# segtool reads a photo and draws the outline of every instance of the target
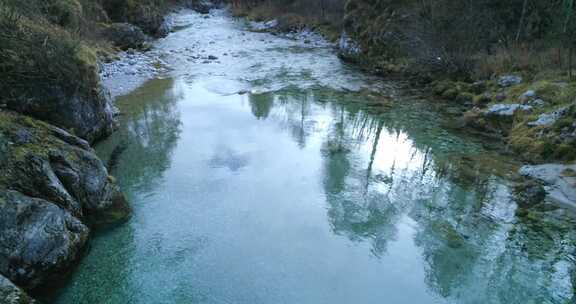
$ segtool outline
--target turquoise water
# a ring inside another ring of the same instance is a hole
[[[330,46],[319,42],[310,44],[247,30],[244,24],[219,12],[207,20],[184,10],[175,20],[187,26],[155,45],[161,51],[193,44],[199,52],[219,53],[220,63],[203,64],[186,60],[186,52],[165,56],[174,69],[162,79],[154,79],[117,101],[122,113],[119,131],[97,148],[104,160],[118,144],[126,147],[113,173],[135,209],[132,220],[117,228],[96,234],[89,253],[69,282],[54,298],[54,303],[508,303],[572,303],[575,280],[573,220],[556,207],[520,213],[510,187],[510,177],[516,165],[484,149],[481,142],[446,131],[444,117],[437,113],[433,104],[410,94],[395,84],[372,79],[338,62]]]

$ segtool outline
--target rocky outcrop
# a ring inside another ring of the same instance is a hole
[[[137,26],[126,23],[113,23],[104,30],[104,34],[106,38],[110,41],[117,47],[123,50],[131,49],[138,49],[142,47],[145,43],[147,39],[143,31]]]
[[[72,264],[78,259],[86,243],[89,231],[88,227],[97,227],[125,220],[130,214],[129,206],[102,162],[97,157],[86,141],[72,135],[61,129],[15,112],[0,110],[0,273],[19,286],[28,289],[40,286],[67,272]]]
[[[59,86],[54,86],[43,88],[39,88],[34,95],[29,95],[27,99],[11,100],[6,105],[7,108],[18,112],[50,123],[54,125],[67,130],[75,135],[87,140],[93,142],[110,134],[113,130],[115,126],[114,118],[115,110],[111,102],[111,98],[108,91],[99,85],[87,92],[70,92]]]
[[[11,282],[0,274],[0,303],[7,304],[35,304],[36,302],[31,298],[21,289],[16,286]]]
[[[126,202],[101,161],[90,147],[87,142],[51,125],[15,113],[0,111],[0,177],[0,188],[15,190],[32,197],[40,198],[50,201],[79,218],[84,219],[91,224],[104,224],[124,219],[130,212]]]

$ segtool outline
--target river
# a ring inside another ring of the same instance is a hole
[[[566,210],[552,206],[526,211],[516,205],[511,179],[517,164],[486,148],[482,141],[449,130],[446,126],[447,116],[439,112],[435,103],[406,88],[405,84],[370,77],[338,61],[333,46],[310,34],[287,37],[249,31],[247,22],[229,17],[225,11],[215,11],[207,18],[188,10],[173,15],[176,31],[155,43],[153,52],[161,57],[167,71],[118,96],[117,104],[121,112],[119,130],[96,148],[105,161],[117,146],[126,147],[112,172],[135,209],[132,219],[123,225],[95,235],[89,252],[67,284],[49,301],[57,303],[112,304],[139,303],[317,303],[484,303],[571,303],[576,282],[574,219]],[[122,88],[121,77],[109,83]]]

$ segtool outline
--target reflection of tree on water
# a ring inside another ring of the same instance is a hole
[[[370,242],[374,256],[384,256],[389,243],[397,238],[401,219],[408,217],[416,223],[415,244],[421,248],[425,263],[426,283],[437,294],[458,303],[568,303],[572,296],[576,270],[574,258],[576,237],[574,232],[546,226],[529,225],[515,215],[515,206],[506,183],[501,177],[513,169],[482,149],[479,144],[450,134],[441,127],[441,122],[434,112],[415,108],[427,105],[406,102],[376,114],[365,112],[360,104],[367,97],[320,89],[303,92],[292,89],[274,94],[274,109],[256,113],[266,112],[288,128],[298,144],[303,144],[311,133],[305,127],[320,116],[329,118],[328,129],[315,132],[326,132],[321,152],[324,158],[323,185],[328,205],[328,219],[334,232],[356,242]],[[545,216],[536,216],[536,222],[541,224]]]
[[[308,135],[306,126],[310,105],[310,99],[314,99],[306,93],[293,88],[289,88],[278,92],[257,94],[250,94],[249,99],[251,110],[254,116],[259,119],[266,119],[271,115],[274,104],[279,106],[275,108],[281,113],[276,113],[276,118],[281,119],[283,124],[290,130],[292,136],[301,148],[306,147],[306,139]]]
[[[389,241],[394,239],[397,232],[396,224],[401,214],[399,207],[388,203],[386,195],[377,191],[370,191],[369,186],[379,137],[384,127],[382,121],[372,119],[363,112],[349,112],[343,107],[337,106],[332,109],[334,121],[323,149],[325,157],[324,187],[328,202],[330,207],[328,213],[331,224],[335,233],[345,235],[355,241],[361,241],[367,239],[371,241],[373,254],[379,256],[385,253]],[[360,160],[354,158],[355,142],[363,138],[370,139],[373,145],[367,168],[363,170],[359,165]]]
[[[512,216],[503,216],[499,218],[493,214],[487,214],[485,204],[498,204],[494,202],[481,201],[461,188],[445,186],[441,195],[413,210],[412,217],[416,219],[420,228],[416,237],[417,245],[421,247],[428,266],[427,271],[427,283],[437,293],[462,303],[568,303],[573,291],[570,274],[575,268],[569,257],[573,257],[575,236],[573,231],[562,231],[557,225],[542,224],[542,218],[538,219],[539,227],[530,227],[522,218],[516,219]]]
[[[120,158],[115,174],[129,201],[136,202],[136,193],[147,193],[170,165],[170,154],[177,144],[180,131],[180,115],[176,107],[177,97],[173,95],[174,82],[170,80],[153,80],[127,96],[121,98],[118,102],[124,114],[121,118],[119,130],[97,147],[100,154],[105,160],[119,144],[126,144],[127,148]],[[59,298],[60,303],[131,303],[137,301],[131,293],[132,289],[125,287],[134,284],[133,269],[126,266],[134,265],[131,261],[135,252],[134,226],[127,224],[105,233],[102,238],[98,237],[94,240],[91,252],[81,263],[79,271],[75,272],[75,276],[84,276],[84,278],[74,278],[75,284],[69,286]]]
[[[129,159],[125,158],[120,161],[116,174],[122,187],[128,192],[134,187],[145,189],[150,188],[152,183],[159,178],[170,165],[170,158],[171,152],[175,147],[179,138],[181,121],[176,104],[178,97],[174,95],[173,87],[175,83],[170,79],[164,80],[153,80],[131,94],[119,100],[124,114],[120,123],[120,130],[99,148],[102,155],[107,155],[117,144],[126,144],[127,148],[122,156],[129,156]]]
[[[275,95],[272,93],[264,93],[262,94],[249,94],[248,97],[252,113],[256,118],[261,119],[265,119],[269,116],[273,106],[274,106],[274,101]]]
[[[426,265],[426,282],[437,294],[461,303],[546,303],[553,299],[561,304],[571,299],[575,269],[573,257],[576,235],[554,229],[544,233],[540,230],[527,230],[523,223],[515,223],[514,204],[511,200],[508,189],[499,178],[489,175],[492,171],[466,160],[453,162],[452,151],[425,137],[432,131],[429,126],[411,123],[403,126],[396,119],[391,127],[387,121],[355,110],[347,110],[345,104],[335,104],[331,131],[326,138],[324,185],[329,208],[328,215],[335,233],[345,235],[353,241],[369,241],[376,256],[385,254],[387,243],[395,240],[399,220],[405,214],[418,223],[415,244],[422,248]],[[408,161],[389,160],[389,168],[378,163],[378,157],[394,157],[393,148],[382,144],[402,145],[399,134],[411,139],[410,145]],[[552,239],[545,248],[539,248],[546,238]],[[367,147],[368,153],[355,153],[363,147]],[[526,255],[535,249],[539,255]],[[571,245],[563,244],[563,240],[570,240]],[[363,154],[370,155],[363,160]]]

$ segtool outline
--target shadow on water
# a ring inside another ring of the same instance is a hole
[[[179,111],[176,105],[178,98],[172,89],[174,83],[173,79],[159,79],[150,81],[139,89],[128,95],[118,99],[117,104],[122,113],[119,123],[120,127],[116,134],[99,145],[97,151],[100,157],[105,160],[109,160],[118,147],[122,147],[122,153],[118,158],[114,174],[118,178],[123,189],[128,192],[137,191],[141,192],[151,188],[157,181],[161,179],[162,173],[170,167],[171,152],[177,144],[181,132],[180,128],[181,124]],[[123,181],[130,181],[130,184],[124,184]],[[121,161],[122,157],[127,159]]]

